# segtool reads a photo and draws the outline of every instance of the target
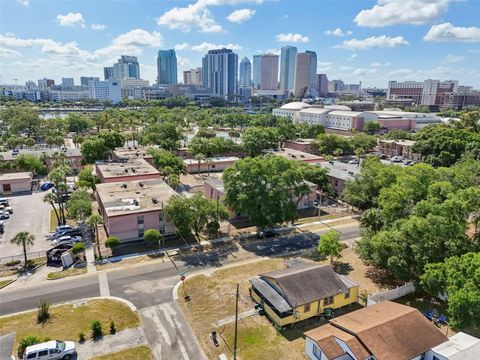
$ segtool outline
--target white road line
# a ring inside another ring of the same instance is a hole
[[[103,296],[110,296],[110,292],[108,283],[107,276],[106,272],[99,272],[98,275],[100,291],[100,295]]]

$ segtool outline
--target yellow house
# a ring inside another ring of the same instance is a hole
[[[302,263],[285,269],[261,274],[250,280],[251,286],[250,293],[253,300],[262,305],[267,315],[276,327],[282,328],[288,325],[323,314],[327,308],[336,309],[357,302],[359,285],[347,277],[336,273],[329,265],[309,265]]]

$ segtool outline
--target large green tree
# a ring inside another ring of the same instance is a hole
[[[321,237],[317,246],[317,251],[321,256],[330,257],[330,263],[332,264],[335,258],[340,258],[343,247],[342,243],[340,241],[340,233],[335,230],[331,230],[319,236]]]
[[[448,299],[449,326],[455,327],[480,326],[480,252],[470,252],[459,256],[450,257],[443,262],[427,264],[424,273],[421,277],[421,284],[424,289],[434,296],[447,295]]]
[[[151,148],[146,151],[153,157],[155,166],[163,174],[164,178],[170,175],[174,174],[178,175],[186,173],[186,167],[184,162],[182,158],[167,150],[154,148]]]
[[[264,156],[253,158],[247,158],[236,162],[233,166],[226,169],[223,176],[226,193],[224,200],[225,204],[239,213],[247,215],[252,224],[260,228],[264,228],[278,223],[294,221],[298,217],[296,199],[310,192],[310,187],[304,183],[305,175],[297,162],[275,156]]]
[[[146,145],[150,144],[154,145],[158,145],[162,148],[168,150],[172,150],[177,149],[180,145],[180,141],[183,137],[182,132],[174,122],[167,121],[156,124],[149,125],[142,134],[141,138],[141,142]]]
[[[260,154],[264,150],[278,147],[279,140],[279,136],[278,132],[275,128],[265,127],[251,127],[244,130],[242,137],[244,150],[251,156],[256,156]]]
[[[352,147],[348,139],[348,138],[334,134],[320,134],[316,139],[313,144],[318,150],[320,154],[325,155],[332,155],[336,154],[336,149],[341,149],[343,154],[351,153]]]

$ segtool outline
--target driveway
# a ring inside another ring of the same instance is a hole
[[[34,245],[28,248],[28,252],[33,252],[47,250],[51,247],[50,242],[46,240],[49,228],[49,214],[51,207],[49,204],[43,202],[43,198],[46,192],[34,193],[30,194],[14,196],[8,197],[10,204],[13,208],[13,213],[8,220],[4,220],[5,226],[5,231],[3,235],[0,235],[0,257],[4,257],[22,254],[22,248],[9,242],[19,231],[27,231],[36,237]]]

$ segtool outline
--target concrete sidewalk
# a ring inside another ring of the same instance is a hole
[[[107,335],[97,341],[89,340],[82,344],[76,344],[78,359],[90,359],[97,356],[116,352],[128,349],[142,345],[148,345],[143,329],[140,327],[138,328],[126,329],[119,332],[114,335]]]

